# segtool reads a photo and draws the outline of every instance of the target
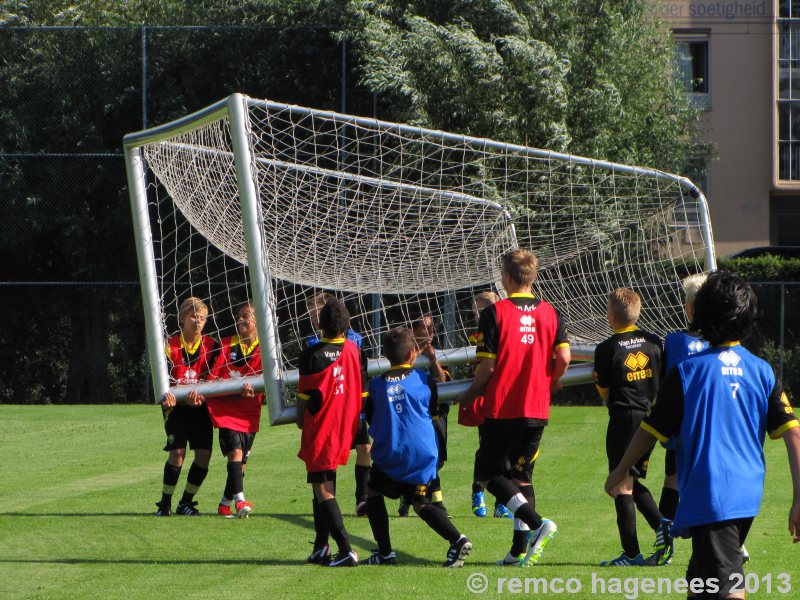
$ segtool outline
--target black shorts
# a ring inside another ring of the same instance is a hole
[[[182,404],[171,408],[162,407],[162,412],[164,419],[164,428],[167,435],[167,439],[164,450],[169,451],[177,449],[185,449],[188,443],[192,450],[211,450],[213,445],[213,428],[207,406],[203,404],[197,407]]]
[[[530,483],[535,461],[539,453],[539,447],[545,425],[532,425],[524,420],[508,419],[486,419],[480,431],[479,447],[475,460],[475,474],[478,481],[486,481],[498,476],[503,476]]]
[[[676,474],[677,472],[676,455],[674,450],[667,449],[665,455],[665,476],[669,477]]]
[[[719,592],[712,594],[706,593],[697,595],[697,598],[724,598],[730,593],[733,586],[737,586],[737,590],[745,590],[741,580],[736,574],[743,576],[740,548],[744,543],[753,521],[752,517],[719,522],[690,528],[692,544],[692,553],[686,573],[686,579],[700,578],[707,582],[709,578],[716,578]]]
[[[226,456],[235,449],[241,449],[243,454],[242,463],[246,465],[256,433],[248,433],[235,431],[227,428],[219,428],[219,444],[222,454]]]
[[[362,413],[358,429],[352,443],[351,449],[356,449],[354,448],[358,445],[370,444],[370,439],[368,433],[368,426],[363,414]]]
[[[385,473],[373,464],[370,470],[368,485],[369,488],[391,499],[396,499],[402,496],[407,503],[411,504],[415,503],[430,504],[430,498],[428,495],[428,484],[416,484],[401,482],[392,479]]]
[[[610,411],[606,439],[606,448],[609,472],[613,470],[620,462],[633,436],[647,413],[643,411],[621,409]],[[630,470],[629,474],[635,477],[645,479],[651,452],[647,452]]]
[[[307,472],[307,483],[322,483],[330,481],[334,483],[334,488],[335,490],[336,476],[336,470],[324,470],[326,471]]]

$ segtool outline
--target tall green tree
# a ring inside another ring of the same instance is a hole
[[[395,118],[433,127],[598,158],[680,171],[684,168],[693,144],[691,134],[696,118],[676,84],[669,30],[650,13],[646,0],[433,0],[387,1],[350,1],[342,37],[353,44],[362,83],[380,96]]]

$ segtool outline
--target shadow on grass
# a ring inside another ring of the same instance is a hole
[[[271,514],[263,516],[274,518],[288,522],[294,525],[308,529],[312,532],[314,531],[313,519],[309,516],[293,514]],[[425,566],[430,565],[431,560],[412,556],[394,548],[397,556],[398,563],[403,564],[419,566]],[[377,545],[374,540],[356,536],[348,531],[350,542],[359,547],[373,548]],[[442,558],[446,554],[447,548],[446,542],[440,540],[443,545]],[[361,555],[359,560],[364,561],[368,556]],[[431,531],[431,535],[439,539],[434,532]],[[331,540],[332,544],[336,544]]]
[[[8,559],[0,558],[0,564],[54,564],[97,565],[130,564],[153,565],[204,565],[202,564],[236,566],[240,565],[281,566],[297,566],[306,565],[307,563],[294,560],[256,559],[243,559],[237,560],[227,559],[183,560],[179,559],[171,560],[136,559],[109,559],[75,558],[31,559]]]
[[[220,564],[301,565],[307,563],[294,560],[135,560],[75,559],[48,559],[32,560],[0,558],[0,564],[6,563],[101,564]],[[152,519],[161,522],[166,517],[156,517],[151,513],[116,512],[112,513],[84,513],[74,512],[52,513],[32,513],[0,512],[0,517],[8,517],[34,519],[41,518],[109,518],[128,517]],[[309,542],[314,538],[314,529],[313,518],[309,515],[300,515],[293,513],[277,513],[267,514],[251,513],[247,520],[277,519],[301,528],[309,530]],[[404,565],[431,566],[433,560],[409,555],[400,550],[395,549],[399,563]],[[352,545],[362,548],[372,548],[377,545],[374,540],[354,535],[348,531]],[[431,530],[432,540],[442,545],[441,558],[443,563],[448,545]],[[172,515],[169,519],[184,519],[192,521],[199,517]],[[199,518],[212,518],[221,519],[218,514],[204,513]],[[368,555],[361,555],[360,559],[365,561]],[[228,519],[235,522],[239,519]],[[311,551],[309,543],[309,555]],[[335,542],[331,541],[335,547]]]

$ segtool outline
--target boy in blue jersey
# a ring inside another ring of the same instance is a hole
[[[689,356],[706,349],[708,345],[707,341],[700,339],[699,333],[690,329],[670,333],[665,336],[664,343],[662,379],[674,368],[677,363]],[[665,456],[665,477],[658,508],[666,519],[673,520],[679,499],[674,449],[667,449]],[[692,323],[694,316],[694,301],[698,291],[706,279],[707,274],[695,274],[684,279],[682,283],[684,295],[684,310],[688,323]],[[659,550],[650,558],[662,563]]]
[[[353,447],[356,451],[355,474],[355,512],[358,517],[366,517],[367,484],[370,468],[370,442],[366,422],[362,413],[359,428],[353,441]],[[333,294],[326,292],[319,292],[306,301],[306,306],[314,333],[305,340],[306,347],[311,347],[320,341],[319,313],[328,300],[335,298]],[[363,338],[348,325],[345,335],[346,339],[356,344],[361,351]]]
[[[418,355],[417,346],[412,331],[406,328],[396,328],[385,333],[382,340],[383,352],[390,362],[390,370],[370,381],[365,411],[369,426],[369,433],[373,439],[372,450],[372,465],[368,486],[368,519],[378,547],[362,565],[396,565],[396,555],[392,548],[389,530],[389,521],[384,496],[394,499],[404,497],[423,521],[450,544],[444,567],[453,568],[461,567],[473,544],[450,522],[445,511],[431,504],[427,488],[437,475],[438,446],[432,420],[437,410],[436,385],[430,376],[412,366]]]
[[[701,339],[697,331],[691,329],[669,333],[664,339],[663,372],[664,378],[681,360],[708,348],[708,341]],[[667,520],[674,520],[675,513],[679,500],[677,470],[674,450],[667,448],[665,456],[665,478],[659,505],[659,509]],[[684,309],[689,325],[694,321],[694,302],[697,293],[707,278],[707,274],[695,274],[684,279],[682,283],[684,292]],[[657,564],[663,564],[663,558],[662,551],[657,549],[655,553],[645,561],[656,559]],[[743,563],[750,561],[750,556],[743,544],[740,550]]]
[[[703,581],[703,591],[692,590],[693,597],[720,598],[744,598],[744,591],[734,586],[743,574],[740,548],[759,509],[764,484],[765,462],[762,445],[767,431],[772,439],[783,438],[787,447],[793,484],[793,500],[789,513],[789,530],[795,542],[800,541],[800,425],[770,365],[745,349],[738,342],[751,330],[756,314],[756,298],[751,288],[738,276],[723,271],[711,274],[696,295],[693,325],[710,344],[709,348],[679,362],[663,383],[656,404],[634,436],[619,465],[608,477],[604,489],[613,494],[629,468],[659,440],[675,449],[680,497],[673,530],[678,535],[692,537],[692,553],[686,575],[687,580],[698,578]]]

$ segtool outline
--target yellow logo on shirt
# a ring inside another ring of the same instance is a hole
[[[627,374],[627,380],[631,382],[651,378],[653,377],[653,372],[651,368],[646,368],[649,362],[649,357],[641,352],[629,353],[623,364],[632,372]]]

